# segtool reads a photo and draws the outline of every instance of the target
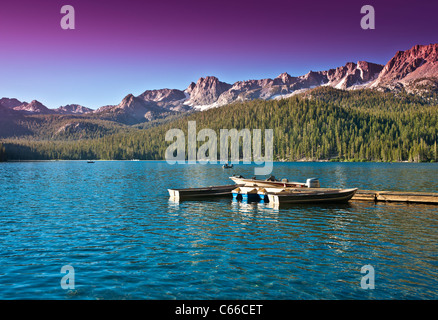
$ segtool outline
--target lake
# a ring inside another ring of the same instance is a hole
[[[0,299],[280,299],[438,299],[438,206],[400,203],[376,203],[351,201],[347,204],[303,205],[273,208],[269,204],[239,202],[228,199],[174,202],[169,199],[167,189],[231,184],[230,175],[235,174],[252,177],[254,165],[235,165],[233,169],[224,169],[219,165],[170,165],[163,161],[100,161],[90,164],[85,161],[55,161],[51,162],[0,162]],[[311,177],[318,177],[322,187],[354,187],[372,190],[396,190],[438,192],[438,164],[388,163],[299,163],[275,163],[273,174],[277,177],[302,182]],[[374,289],[363,289],[361,268],[368,264],[374,268]],[[68,274],[74,277],[74,288],[64,289],[60,281]],[[66,264],[74,268],[74,273],[60,272]]]

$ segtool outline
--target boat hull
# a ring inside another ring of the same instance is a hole
[[[169,194],[170,198],[182,200],[183,199],[197,199],[217,197],[231,197],[232,195],[231,191],[237,187],[236,185],[227,185],[223,186],[218,186],[197,188],[177,189],[168,189]]]
[[[248,179],[236,177],[230,177],[230,179],[234,181],[236,184],[248,186],[261,187],[281,187],[302,188],[307,188],[306,183],[292,182],[270,181],[254,179]]]
[[[267,194],[269,202],[283,204],[288,203],[292,204],[301,203],[327,203],[344,202],[348,202],[356,194],[357,188],[353,189],[347,189],[328,191],[322,191],[300,192],[291,192],[269,193]]]

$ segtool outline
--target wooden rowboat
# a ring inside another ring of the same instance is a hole
[[[288,179],[284,179],[280,181],[273,178],[264,180],[256,179],[247,179],[240,176],[233,176],[229,178],[234,181],[237,184],[242,184],[249,187],[249,186],[260,187],[284,187],[301,188],[305,188],[308,186],[304,183],[296,182],[290,182],[286,180]]]
[[[320,203],[343,202],[347,202],[356,194],[357,188],[352,189],[343,189],[324,191],[325,190],[311,191],[293,191],[283,190],[279,192],[271,192],[267,193],[268,198],[270,203],[277,203],[281,204],[288,203]]]
[[[168,189],[169,194],[171,198],[180,200],[185,199],[194,199],[203,198],[218,197],[227,196],[231,197],[232,195],[231,191],[237,187],[239,187],[235,185],[226,185],[222,186],[216,186],[196,188],[176,189]]]

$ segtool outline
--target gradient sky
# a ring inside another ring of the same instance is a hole
[[[173,88],[184,89],[193,81],[208,75],[215,75],[222,81],[233,83],[240,80],[273,78],[283,72],[296,76],[305,74],[310,70],[324,70],[360,60],[384,64],[399,50],[406,50],[417,44],[438,43],[438,1],[372,0],[311,1],[279,0],[262,1],[236,0],[169,1],[59,0],[30,1],[26,0],[2,1],[0,8],[0,97],[14,97],[27,102],[36,99],[50,108],[75,103],[94,108],[110,104],[117,104],[129,93],[137,95],[149,89]],[[376,13],[376,30],[361,30],[361,7],[367,4],[373,5]],[[67,4],[75,8],[76,30],[64,30],[60,28],[61,7]]]

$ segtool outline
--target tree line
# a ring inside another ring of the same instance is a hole
[[[226,106],[192,114],[182,118],[150,128],[118,133],[92,139],[48,141],[10,139],[4,141],[9,159],[35,160],[52,159],[104,159],[127,160],[133,159],[156,160],[163,160],[166,150],[170,143],[164,140],[168,129],[179,128],[187,135],[187,121],[196,121],[197,129],[208,128],[215,130],[218,136],[221,129],[274,129],[274,160],[294,161],[298,160],[367,161],[410,161],[414,162],[437,161],[438,105],[429,104],[414,96],[406,96],[368,90],[344,91],[331,88],[319,88],[303,96],[296,96],[281,100],[258,100],[236,103]]]

